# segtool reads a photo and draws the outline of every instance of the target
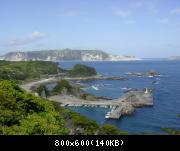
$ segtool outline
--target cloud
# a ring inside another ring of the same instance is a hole
[[[158,21],[161,23],[166,24],[170,22],[170,19],[168,18],[163,18]]]
[[[180,8],[176,8],[178,9],[174,9],[169,12],[172,14],[180,14]]]
[[[68,11],[62,14],[61,15],[61,16],[70,17],[78,16],[80,14],[76,11],[71,11],[73,10],[69,11]]]
[[[45,37],[45,34],[37,31],[33,32],[27,36],[26,36],[23,38],[18,38],[10,41],[5,44],[4,46],[9,47],[11,47],[16,46],[29,44],[37,41],[40,40]]]
[[[116,10],[115,13],[117,15],[124,18],[130,16],[131,14],[131,12],[129,11],[120,10]]]

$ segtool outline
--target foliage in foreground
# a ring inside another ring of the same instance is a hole
[[[99,130],[98,134],[101,135],[126,135],[129,133],[122,131],[121,131],[117,128],[111,125],[107,124],[105,125],[103,125]]]
[[[180,130],[176,130],[171,128],[162,128],[162,130],[168,134],[173,135],[179,135],[180,134]]]
[[[39,134],[43,135],[44,134],[68,134],[68,130],[64,125],[64,121],[62,117],[60,116],[58,112],[56,112],[52,103],[47,100],[36,97],[24,91],[16,85],[16,83],[12,81],[2,80],[0,80],[0,134],[29,134],[27,135]]]

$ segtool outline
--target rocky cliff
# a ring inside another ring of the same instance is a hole
[[[112,61],[131,60],[140,60],[134,56],[129,56],[115,55],[107,54],[106,52],[99,50],[75,50],[67,49],[63,49],[61,50],[48,50],[36,51],[20,52],[22,51],[16,52],[12,52],[8,53],[3,56],[0,57],[0,60],[15,61],[24,61],[35,60],[54,61],[59,61],[63,60],[64,61],[72,60],[89,61]]]

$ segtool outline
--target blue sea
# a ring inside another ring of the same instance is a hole
[[[150,70],[154,70],[160,73],[162,75],[159,77],[152,77],[154,78],[146,77],[128,77],[128,80],[123,81],[109,80],[97,80],[84,82],[85,87],[86,85],[85,91],[95,94],[99,96],[104,96],[113,98],[113,99],[121,97],[123,94],[125,89],[130,88],[134,88],[143,89],[144,87],[153,88],[155,89],[154,94],[154,107],[145,107],[136,109],[133,115],[129,116],[124,116],[117,120],[109,120],[105,119],[105,115],[107,111],[110,111],[110,109],[97,108],[71,107],[71,109],[97,121],[99,124],[103,124],[107,123],[112,124],[120,128],[120,129],[128,131],[131,134],[139,134],[148,133],[163,134],[162,128],[166,127],[180,130],[180,118],[176,116],[180,113],[180,61],[162,61],[158,60],[153,61],[149,60],[147,61],[115,62],[59,62],[60,66],[67,69],[71,68],[78,63],[87,65],[96,68],[97,72],[104,75],[111,76],[128,76],[124,73],[131,72],[146,72]],[[98,90],[93,89],[92,86],[98,87]],[[154,80],[157,83],[153,83]]]

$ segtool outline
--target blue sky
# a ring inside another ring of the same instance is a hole
[[[0,0],[0,55],[10,51],[25,50],[58,49],[61,48],[84,49],[100,49],[112,54],[133,55],[141,57],[167,57],[176,55],[180,55],[180,0]]]

